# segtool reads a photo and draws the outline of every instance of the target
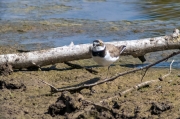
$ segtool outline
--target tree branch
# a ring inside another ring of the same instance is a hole
[[[69,87],[59,88],[54,88],[54,86],[52,87],[52,85],[47,84],[49,83],[45,83],[50,86],[52,89],[53,87],[53,90],[51,90],[54,94],[55,92],[70,91],[77,91],[85,88],[89,88],[94,86],[97,85],[110,81],[112,81],[121,76],[135,72],[136,72],[143,69],[148,69],[153,66],[157,64],[170,58],[171,57],[175,56],[176,55],[180,54],[180,51],[176,51],[178,52],[174,52],[168,56],[164,58],[153,63],[146,66],[135,69],[125,72],[120,73],[113,77],[108,79],[104,79],[104,80],[89,84],[85,84],[77,85]],[[130,91],[132,90],[131,88]]]
[[[152,80],[144,82],[141,83],[134,86],[129,89],[126,90],[119,93],[120,94],[106,99],[101,100],[100,103],[104,102],[111,101],[116,98],[120,97],[126,94],[135,90],[138,90],[151,84],[155,82],[161,81],[163,80],[158,79],[160,80]],[[170,65],[169,72],[169,73],[163,76],[163,78],[168,77],[166,76],[170,75],[172,67],[172,65],[174,61],[175,60],[173,60]]]

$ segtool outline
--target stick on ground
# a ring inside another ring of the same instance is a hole
[[[169,72],[170,73],[163,75],[165,76],[159,77],[160,82],[161,81],[165,80],[163,79],[165,78],[171,74],[172,66],[172,65],[174,61],[173,59],[170,65]]]
[[[101,100],[100,103],[107,102],[107,101],[111,101],[116,98],[120,97],[126,94],[135,90],[138,90],[151,84],[155,82],[161,81],[163,80],[151,80],[149,81],[143,82],[132,87],[126,90],[119,93],[120,94],[106,99]],[[172,65],[174,61],[175,60],[173,60],[170,65],[169,69],[169,73],[163,76],[163,78],[164,78],[171,74]]]
[[[143,69],[148,69],[153,66],[172,57],[176,55],[180,54],[180,51],[176,51],[178,52],[174,52],[168,56],[164,58],[153,63],[146,66],[135,69],[125,72],[120,73],[115,76],[111,77],[113,78],[106,79],[93,83],[89,84],[85,84],[68,87],[62,88],[55,88],[54,86],[50,85],[47,83],[46,84],[50,86],[53,90],[52,91],[53,93],[57,92],[68,91],[78,91],[85,88],[90,88],[96,85],[102,84],[109,81],[112,81],[121,76],[135,72],[136,72]]]

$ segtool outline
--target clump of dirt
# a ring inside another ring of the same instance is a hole
[[[21,81],[21,80],[16,79],[12,79],[8,80],[4,79],[6,80],[0,80],[0,89],[5,89],[3,88],[10,89],[21,89],[25,90],[26,88],[26,87]]]
[[[56,103],[49,106],[48,113],[54,117],[56,115],[65,115],[67,119],[68,118],[71,119],[84,118],[88,118],[93,117],[98,118],[102,117],[103,118],[114,118],[114,116],[110,113],[112,112],[107,112],[103,110],[103,108],[101,109],[96,106],[93,105],[88,103],[87,101],[83,100],[84,98],[81,94],[75,93],[77,94],[69,94],[71,93],[66,91],[64,92],[63,92],[56,102]]]
[[[6,76],[12,74],[13,70],[12,65],[8,64],[7,62],[6,64],[0,65],[0,75],[2,75]]]
[[[152,115],[156,115],[160,114],[165,111],[172,109],[174,107],[168,102],[163,102],[161,103],[157,102],[153,102],[151,107],[150,110]]]
[[[80,108],[82,105],[81,98],[82,100],[83,96],[79,94],[75,96],[74,96],[68,92],[66,91],[64,92],[63,92],[56,102],[56,103],[49,106],[48,113],[52,115],[53,116],[60,114],[58,115],[64,115],[65,113],[69,113],[73,112],[78,109],[80,109]]]
[[[106,103],[105,103],[102,105],[97,104],[84,99],[84,98],[81,94],[75,93],[77,94],[71,94],[70,92],[66,91],[65,90],[53,105],[52,103],[49,107],[48,112],[51,116],[55,117],[56,115],[60,115],[64,116],[69,119],[75,119],[90,118],[107,119],[124,118],[136,118],[139,112],[138,109],[135,109],[134,114],[134,116],[129,116],[123,113],[119,113],[118,110],[119,108],[120,110],[120,105],[116,102],[114,102],[114,104],[112,108],[110,109]]]

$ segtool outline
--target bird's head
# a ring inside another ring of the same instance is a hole
[[[105,46],[103,41],[98,39],[99,40],[94,40],[93,42],[93,46],[92,50],[95,51],[101,51],[105,49]]]

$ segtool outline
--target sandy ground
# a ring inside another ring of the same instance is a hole
[[[49,92],[51,91],[50,87],[40,81],[41,80],[48,82],[58,88],[62,87],[71,86],[93,80],[93,79],[102,80],[106,75],[107,67],[99,67],[91,59],[75,61],[70,63],[78,64],[82,66],[91,67],[99,73],[95,75],[84,69],[73,68],[63,63],[56,64],[56,68],[52,68],[51,66],[42,67],[41,71],[37,70],[30,71],[25,69],[21,70],[15,70],[11,75],[5,76],[0,76],[0,119],[24,119],[39,118],[48,119],[55,118],[56,119],[63,118],[129,118],[180,118],[180,83],[178,75],[178,70],[172,68],[172,73],[162,81],[158,81],[151,84],[138,90],[135,90],[120,97],[119,93],[128,89],[140,83],[143,71],[140,71],[119,77],[113,81],[109,82],[86,89],[83,89],[79,91],[71,92],[60,92],[52,94]],[[118,73],[130,70],[133,70],[132,65],[140,63],[140,61],[129,56],[124,56],[110,68],[109,78]],[[147,73],[142,82],[153,80],[158,80],[159,77],[168,73],[168,68],[150,68]],[[111,110],[107,110],[84,102],[79,99],[87,100],[95,103],[113,96],[118,96],[118,97],[110,101],[104,102],[102,106]],[[8,53],[12,53],[16,52],[15,48],[1,47],[0,54]]]

